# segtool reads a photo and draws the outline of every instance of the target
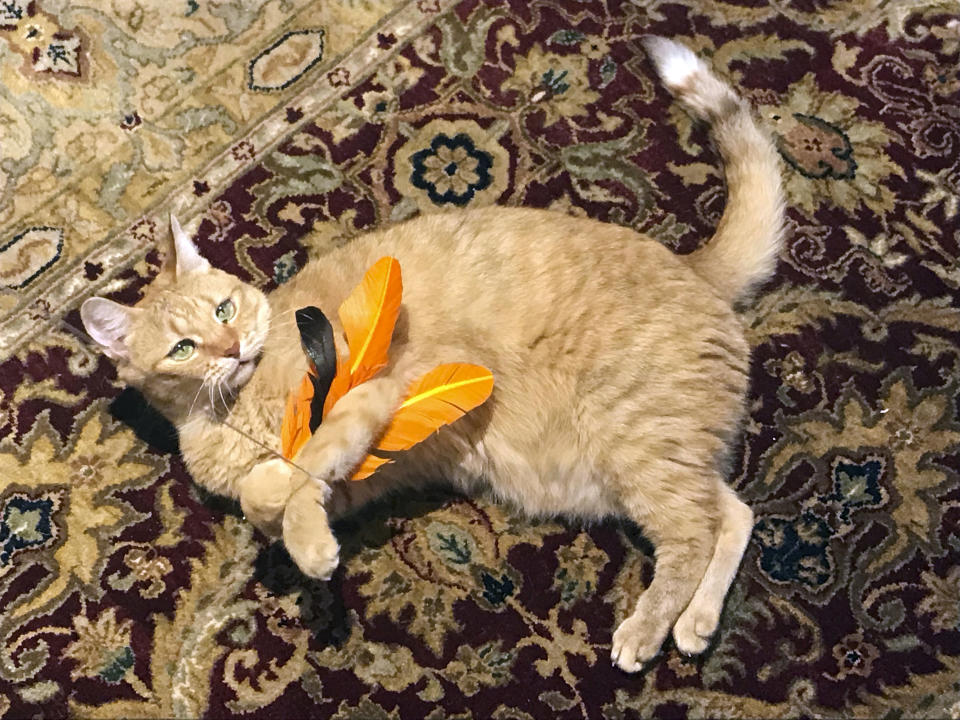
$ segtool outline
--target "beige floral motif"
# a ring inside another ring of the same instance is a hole
[[[825,457],[836,448],[889,448],[892,454],[899,499],[889,510],[891,526],[889,537],[870,558],[864,571],[875,572],[897,558],[911,546],[931,548],[937,541],[934,530],[939,524],[940,513],[936,506],[925,501],[926,494],[941,485],[948,477],[933,459],[960,444],[960,434],[948,423],[953,411],[949,396],[942,394],[917,395],[908,379],[895,376],[888,380],[875,408],[854,391],[849,391],[839,400],[831,417],[817,414],[803,415],[786,421],[783,438],[769,451],[767,465],[762,476],[768,482],[782,476],[781,471],[793,463],[800,455]]]
[[[863,248],[880,261],[887,268],[899,267],[908,259],[909,255],[891,250],[893,245],[897,243],[897,238],[892,239],[885,233],[878,234],[869,239],[853,226],[844,226],[843,230],[853,246]]]
[[[397,169],[394,179],[397,189],[402,195],[413,199],[422,212],[435,212],[439,208],[492,205],[498,201],[509,186],[510,158],[507,150],[498,140],[510,130],[506,123],[495,123],[489,127],[483,127],[473,120],[452,120],[438,119],[431,121],[414,132],[397,154]]]
[[[379,685],[392,692],[401,692],[419,681],[423,677],[425,670],[415,661],[411,652],[408,648],[399,645],[374,642],[364,637],[362,625],[354,614],[351,624],[353,630],[345,643],[338,647],[328,647],[318,651],[311,651],[308,655],[321,666],[333,669],[349,669],[364,682],[371,685]]]
[[[960,566],[955,566],[948,571],[946,577],[942,578],[932,572],[922,572],[922,579],[930,593],[919,603],[919,613],[933,615],[931,626],[937,632],[957,630],[960,626]]]
[[[153,548],[147,547],[139,547],[129,550],[124,556],[124,563],[130,570],[136,581],[146,583],[146,587],[139,590],[142,596],[148,598],[155,598],[160,596],[165,589],[164,577],[173,570],[172,565],[166,557],[159,556]]]
[[[73,486],[79,486],[85,484],[96,484],[107,463],[101,456],[94,454],[75,457],[71,463],[71,477]]]
[[[884,124],[870,121],[858,114],[859,101],[836,92],[826,92],[819,89],[813,74],[808,74],[790,87],[778,106],[761,105],[761,113],[774,123],[772,128],[780,140],[781,153],[794,170],[785,174],[785,188],[789,205],[800,208],[808,215],[813,215],[820,203],[828,203],[852,211],[863,205],[880,215],[893,208],[894,192],[883,183],[891,176],[905,177],[903,171],[884,151],[893,139]]]
[[[464,646],[459,648],[454,659],[447,666],[444,675],[457,684],[461,691],[468,697],[475,695],[482,687],[499,687],[511,678],[511,671],[515,658],[515,653],[503,649],[500,642],[488,643],[479,648]]]
[[[330,84],[334,87],[342,87],[348,85],[350,82],[350,74],[348,70],[342,67],[338,67],[327,74],[327,78]]]
[[[425,71],[412,65],[411,61],[402,55],[398,55],[378,66],[376,79],[379,84],[398,95],[412,87],[421,79]]]
[[[435,154],[425,159],[424,164],[427,169],[423,177],[429,182],[434,184],[439,194],[445,194],[451,191],[458,195],[465,193],[470,185],[475,183],[480,179],[476,171],[480,161],[476,157],[469,156],[466,149],[462,147],[451,148],[447,146],[440,146]],[[447,172],[446,168],[453,166],[454,172]]]
[[[683,657],[679,652],[674,649],[670,653],[667,663],[668,667],[672,670],[677,677],[682,678],[694,676],[698,674],[698,669],[697,664]]]
[[[608,55],[610,51],[609,43],[603,38],[599,37],[588,37],[580,43],[580,52],[585,56],[596,61],[602,59]]]
[[[806,362],[803,356],[798,351],[792,351],[782,360],[768,360],[765,364],[766,369],[780,378],[785,385],[802,393],[811,393],[816,387],[810,376],[805,372]]]
[[[947,219],[954,219],[960,210],[960,172],[953,168],[948,168],[935,173],[930,172],[923,169],[917,169],[916,176],[931,186],[921,200],[929,211],[942,204],[944,214]]]
[[[837,663],[837,672],[833,677],[839,680],[852,675],[858,675],[864,677],[869,677],[873,663],[880,655],[879,650],[873,645],[864,641],[861,631],[847,636],[832,649],[833,656]]]
[[[561,546],[557,551],[558,567],[554,577],[554,586],[559,588],[561,602],[567,604],[571,603],[583,596],[592,594],[596,588],[599,574],[609,559],[606,553],[596,547],[588,534],[582,533],[570,544]]]
[[[66,647],[63,654],[79,664],[70,672],[73,679],[84,677],[95,677],[102,674],[111,675],[114,667],[125,666],[124,671],[132,665],[132,651],[130,647],[130,630],[132,623],[129,619],[118,623],[115,608],[108,608],[94,623],[82,615],[74,618],[74,626],[77,639]]]
[[[111,494],[115,489],[133,487],[152,478],[157,470],[157,460],[144,458],[134,450],[136,439],[132,432],[111,420],[102,403],[97,403],[77,420],[77,429],[72,443],[66,448],[61,447],[57,435],[42,416],[23,442],[22,448],[12,446],[8,440],[0,444],[0,492],[15,480],[34,488],[57,487],[67,478],[76,478],[84,467],[91,467],[89,479],[70,485],[66,516],[63,520],[66,528],[64,541],[50,550],[51,556],[46,560],[56,570],[52,581],[35,596],[4,610],[9,617],[17,618],[59,596],[70,587],[90,592],[99,585],[99,575],[106,560],[107,539],[136,516],[126,502],[114,498]]]
[[[227,233],[235,224],[231,212],[231,208],[229,204],[224,201],[220,200],[213,203],[208,209],[206,215],[208,219],[213,223],[214,230],[210,237],[211,241],[222,241],[226,239]]]
[[[152,694],[134,672],[134,656],[130,640],[132,620],[117,621],[115,608],[108,608],[92,622],[83,615],[76,616],[73,621],[76,639],[64,648],[63,656],[78,663],[71,672],[71,677],[75,680],[82,677],[99,678],[109,683],[117,683],[123,680],[130,684],[139,695],[149,698]]]
[[[546,113],[545,125],[551,125],[565,118],[578,118],[589,114],[587,106],[599,99],[599,94],[590,88],[588,74],[588,59],[578,54],[561,56],[545,50],[537,43],[526,55],[518,58],[512,75],[503,82],[503,90],[519,91],[522,103],[529,106],[528,111],[540,109]]]

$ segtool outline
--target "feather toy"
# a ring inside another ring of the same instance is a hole
[[[295,318],[301,337],[301,345],[309,361],[309,367],[296,390],[288,395],[284,418],[281,430],[281,452],[287,459],[292,459],[320,424],[323,416],[323,406],[337,369],[337,357],[332,327],[324,314],[316,307],[310,306],[296,311]]]
[[[394,257],[384,257],[377,261],[368,271],[340,307],[338,313],[347,339],[350,356],[349,367],[341,368],[339,359],[335,378],[325,401],[323,416],[327,414],[336,402],[350,389],[376,375],[390,361],[388,352],[402,299],[402,276],[399,263]]]
[[[469,364],[453,363],[438,366],[426,374],[410,388],[408,395],[395,414],[374,451],[393,452],[407,450],[426,439],[441,427],[457,420],[487,400],[492,392],[494,381],[492,373],[484,367]],[[362,480],[391,460],[370,453],[353,476],[353,480]]]
[[[301,345],[310,362],[312,372],[308,373],[313,386],[313,394],[310,406],[311,417],[309,425],[310,433],[315,432],[323,417],[323,407],[338,368],[338,362],[332,326],[322,311],[315,307],[311,306],[298,310],[295,314],[296,321],[301,337]]]
[[[374,377],[389,362],[389,348],[401,304],[402,280],[399,261],[386,256],[374,264],[340,307],[339,314],[350,353],[349,363],[337,354],[331,325],[319,308],[307,307],[296,312],[302,347],[311,362],[308,371],[296,389],[289,394],[281,429],[281,453],[288,459],[292,459],[341,397],[352,388]],[[388,453],[406,450],[423,441],[443,426],[452,423],[487,400],[492,392],[494,381],[492,373],[484,367],[461,363],[439,365],[414,383],[372,452],[368,454],[353,476],[353,480],[365,479],[393,459],[375,453]]]

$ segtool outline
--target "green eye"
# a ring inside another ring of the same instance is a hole
[[[236,308],[232,300],[226,299],[218,305],[215,311],[215,318],[222,323],[226,323],[233,319],[236,314]]]
[[[191,339],[182,339],[171,350],[167,356],[176,361],[184,361],[190,358],[195,351],[196,345]]]

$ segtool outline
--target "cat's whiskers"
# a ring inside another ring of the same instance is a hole
[[[228,404],[224,397],[222,387],[223,389],[223,380],[218,381],[216,386],[220,399],[223,404],[225,413],[228,414],[229,408]]]
[[[212,413],[215,418],[217,417],[217,413],[213,391],[213,387],[212,383],[207,385],[208,391],[209,405]]]
[[[187,414],[188,418],[192,416],[196,403],[206,383],[206,379],[202,380],[189,409]]]

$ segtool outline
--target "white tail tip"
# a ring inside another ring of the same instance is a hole
[[[705,63],[698,58],[690,49],[685,46],[668,39],[657,36],[649,35],[642,38],[642,43],[664,85],[672,91],[683,86],[697,73],[708,69]]]

